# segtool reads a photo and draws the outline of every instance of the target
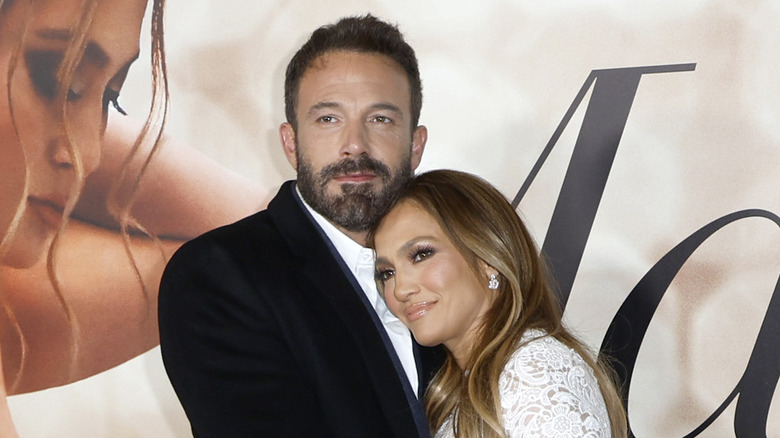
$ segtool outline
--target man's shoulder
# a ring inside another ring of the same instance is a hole
[[[235,222],[211,230],[185,243],[180,251],[191,251],[197,248],[210,247],[243,247],[249,245],[256,247],[279,243],[281,236],[284,232],[279,226],[288,217],[301,214],[295,208],[293,197],[289,181],[282,186],[277,194],[269,204],[268,208],[250,215]]]
[[[281,265],[296,260],[306,259],[314,253],[320,254],[325,243],[322,233],[317,232],[317,227],[296,198],[292,184],[288,181],[280,188],[279,192],[269,204],[268,208],[232,223],[209,231],[187,242],[178,250],[169,264],[183,263],[188,265],[226,262],[267,266]]]
[[[221,247],[240,246],[251,241],[273,241],[278,238],[279,232],[274,225],[266,209],[241,219],[233,223],[218,227],[192,239],[187,242],[182,246],[182,250],[191,250],[195,248],[201,248],[205,246],[217,246]]]
[[[266,211],[261,211],[234,223],[211,230],[184,243],[173,255],[168,262],[165,271],[167,275],[174,273],[186,273],[200,270],[221,271],[227,266],[237,267],[253,261],[258,266],[266,266],[265,259],[269,253],[282,253],[286,251],[284,242],[270,220]]]

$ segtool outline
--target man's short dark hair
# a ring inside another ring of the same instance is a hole
[[[350,51],[364,53],[374,53],[387,56],[400,65],[406,73],[409,81],[411,98],[411,114],[412,130],[418,125],[422,104],[422,87],[417,60],[414,51],[404,39],[398,28],[371,15],[341,18],[337,23],[323,26],[314,31],[309,39],[298,51],[287,66],[285,82],[285,113],[288,122],[297,130],[297,122],[296,109],[301,80],[306,71],[310,68],[313,62],[326,53],[334,51]]]

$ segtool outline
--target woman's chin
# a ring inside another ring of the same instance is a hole
[[[416,342],[420,345],[426,347],[435,347],[441,344],[440,340],[435,339],[430,336],[427,336],[423,334],[418,335],[413,332],[414,337]]]
[[[3,241],[0,256],[0,265],[18,269],[27,268],[36,264],[41,259],[48,248],[51,241],[51,236],[45,235],[25,236],[24,232],[15,232],[8,242]]]
[[[29,254],[20,254],[16,252],[9,252],[9,254],[3,256],[0,260],[1,265],[13,268],[20,269],[27,268],[35,264],[40,258],[40,253],[37,257]]]

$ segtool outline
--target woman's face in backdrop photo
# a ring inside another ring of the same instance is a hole
[[[412,332],[416,340],[422,345],[431,346],[443,344],[453,353],[459,362],[468,355],[483,315],[487,312],[492,302],[491,293],[487,287],[490,267],[483,263],[479,263],[484,273],[476,273],[434,218],[414,203],[402,201],[385,216],[375,234],[374,243],[377,255],[376,268],[379,286],[390,309]]]
[[[84,178],[99,166],[108,112],[113,109],[130,66],[138,56],[140,31],[147,0],[97,0],[93,19],[86,32],[83,52],[77,61],[64,106],[55,96],[60,88],[58,72],[67,50],[78,35],[77,25],[83,10],[70,0],[16,0],[6,6],[0,18],[0,76],[4,80],[0,89],[0,175],[0,234],[3,244],[2,264],[17,267],[29,266],[39,259],[63,222],[63,210],[77,182],[77,159],[81,162]],[[14,229],[10,229],[13,217],[18,213],[22,214]],[[12,64],[14,55],[18,56],[12,72]],[[66,123],[61,122],[64,108]]]

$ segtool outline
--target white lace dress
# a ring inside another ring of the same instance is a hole
[[[523,341],[532,340],[513,353],[500,376],[499,383],[502,411],[502,419],[508,438],[529,437],[554,437],[558,438],[591,437],[611,437],[610,424],[606,407],[596,378],[592,369],[578,353],[552,337],[543,337],[544,331],[530,330],[523,335]],[[435,438],[454,438],[451,415],[436,433]]]

